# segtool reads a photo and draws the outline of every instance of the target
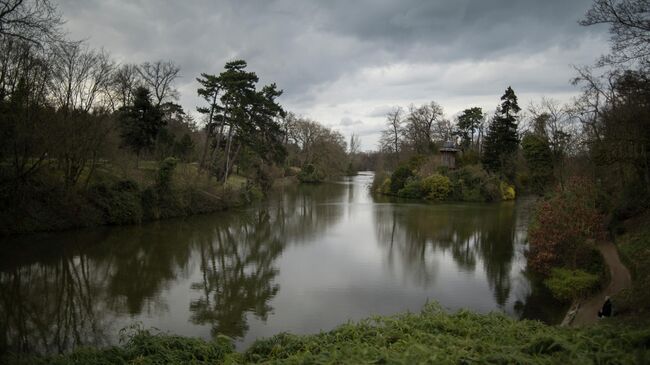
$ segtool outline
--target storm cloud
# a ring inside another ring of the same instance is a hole
[[[245,1],[91,0],[59,0],[59,7],[67,21],[66,27],[72,39],[87,39],[92,46],[105,48],[121,62],[141,62],[149,60],[171,59],[182,67],[179,84],[182,105],[191,112],[202,102],[196,95],[196,78],[201,72],[219,73],[226,61],[242,58],[264,83],[276,82],[285,92],[280,101],[288,110],[313,118],[348,135],[354,132],[361,135],[364,150],[374,148],[383,123],[383,113],[395,105],[407,106],[434,100],[443,106],[447,115],[452,115],[467,107],[480,106],[492,111],[506,87],[512,84],[523,105],[542,96],[568,100],[579,91],[568,82],[574,74],[572,65],[590,64],[608,49],[606,28],[583,28],[576,23],[591,5],[592,0],[531,0],[435,1],[423,0]]]

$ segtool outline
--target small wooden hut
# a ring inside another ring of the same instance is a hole
[[[453,169],[456,167],[456,156],[460,150],[456,148],[454,143],[448,140],[439,150],[441,158],[441,165]]]

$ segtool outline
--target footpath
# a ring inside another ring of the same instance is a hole
[[[629,270],[625,267],[621,261],[616,248],[612,241],[599,242],[597,246],[610,270],[610,282],[602,291],[580,302],[574,303],[562,322],[562,326],[582,326],[592,324],[598,322],[598,312],[602,307],[606,296],[612,296],[623,290],[631,287],[631,278]],[[615,308],[616,303],[613,303]]]

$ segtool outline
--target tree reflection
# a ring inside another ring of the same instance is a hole
[[[105,345],[109,340],[110,320],[105,316],[107,300],[103,286],[108,275],[106,268],[102,266],[96,266],[89,257],[77,255],[74,248],[66,247],[61,256],[54,260],[45,260],[8,268],[4,261],[0,273],[0,337],[0,351],[37,352],[57,353],[81,344],[98,346]]]
[[[247,332],[246,313],[251,312],[258,317],[265,320],[272,307],[267,303],[278,293],[279,285],[272,283],[279,271],[272,265],[283,249],[283,242],[273,234],[269,212],[265,210],[260,210],[254,214],[238,216],[238,219],[223,221],[216,225],[210,235],[201,238],[199,242],[200,262],[202,281],[193,284],[192,288],[201,292],[201,298],[191,301],[192,322],[198,324],[212,324],[212,335],[220,333],[235,337],[241,337]]]
[[[26,236],[3,241],[3,254],[0,258],[0,354],[9,351],[51,353],[61,352],[80,345],[100,346],[113,343],[120,327],[140,319],[161,317],[169,311],[170,298],[166,290],[183,285],[183,279],[199,276],[201,280],[192,284],[189,294],[199,294],[199,299],[180,299],[189,301],[190,323],[211,325],[213,334],[222,333],[235,337],[243,337],[247,330],[247,315],[251,313],[264,321],[271,311],[270,301],[280,290],[275,281],[279,271],[275,264],[288,242],[307,243],[341,219],[346,186],[341,184],[324,184],[317,186],[293,186],[272,195],[270,201],[257,208],[128,227],[118,227],[35,236]]]
[[[422,286],[429,286],[434,279],[439,266],[439,253],[449,254],[460,270],[474,272],[478,264],[481,264],[498,305],[502,306],[507,302],[511,290],[510,275],[514,253],[516,218],[514,204],[506,204],[464,206],[460,205],[382,204],[375,206],[375,221],[377,240],[386,248],[389,265],[395,265],[395,260],[399,260],[403,270]]]

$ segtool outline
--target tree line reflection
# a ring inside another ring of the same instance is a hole
[[[119,319],[135,320],[142,315],[159,315],[168,311],[168,298],[164,292],[181,280],[191,279],[189,309],[191,323],[211,326],[212,335],[220,333],[236,338],[244,336],[248,328],[247,317],[249,313],[264,320],[272,310],[270,302],[280,289],[275,280],[279,270],[275,264],[288,242],[307,243],[341,218],[343,206],[327,202],[341,201],[346,190],[342,184],[327,184],[321,186],[289,187],[282,193],[274,194],[269,203],[253,209],[199,217],[183,220],[163,221],[141,226],[111,228],[16,238],[2,242],[5,254],[0,258],[0,351],[54,353],[61,352],[80,345],[103,346],[113,342],[119,328],[114,328]]]
[[[513,204],[476,205],[468,206],[453,205],[379,204],[375,206],[375,223],[378,242],[386,249],[389,265],[395,265],[397,259],[402,268],[414,281],[423,286],[429,286],[435,279],[441,262],[432,261],[441,257],[438,253],[448,253],[459,268],[465,271],[474,272],[480,262],[497,304],[502,307],[508,300],[511,289],[511,271],[515,251],[517,210]]]

